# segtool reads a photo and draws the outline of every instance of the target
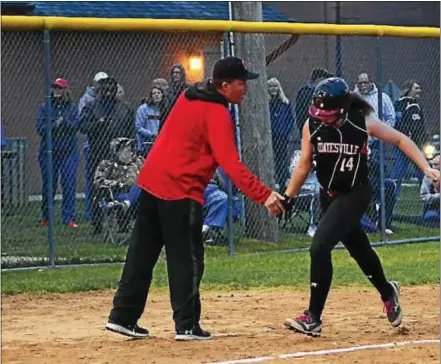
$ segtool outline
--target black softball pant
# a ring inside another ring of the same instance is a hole
[[[201,312],[201,306],[199,288],[204,269],[204,248],[202,240],[202,206],[193,200],[187,199],[168,201],[157,198],[143,189],[140,198],[138,214],[118,289],[114,297],[113,306],[109,319],[119,324],[135,324],[141,316],[145,307],[152,279],[153,270],[156,264],[163,246],[165,246],[171,302],[176,331],[189,330],[199,324]]]
[[[342,242],[350,254],[355,260],[363,272],[381,294],[382,301],[386,301],[391,295],[391,287],[386,280],[381,263],[376,253],[371,246],[368,237],[361,227],[360,220],[367,209],[372,197],[372,186],[368,183],[353,188],[349,193],[332,197],[322,190],[320,194],[320,200],[323,210],[323,214],[313,239],[310,251],[311,260],[310,271],[310,287],[311,293],[310,298],[309,313],[318,319],[320,319],[330,289],[333,272],[331,252],[338,243]]]

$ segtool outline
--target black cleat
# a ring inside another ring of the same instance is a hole
[[[134,325],[124,325],[116,323],[112,321],[109,321],[106,325],[106,329],[113,332],[126,336],[134,338],[144,338],[148,337],[149,333],[149,330],[141,327],[136,324]]]
[[[394,281],[390,281],[392,288],[392,294],[388,301],[384,301],[384,305],[387,316],[389,321],[393,327],[398,327],[402,323],[403,313],[399,303],[400,287],[398,283]]]
[[[206,331],[205,331],[199,326],[196,327],[190,330],[186,330],[178,331],[176,333],[175,340],[178,341],[184,341],[205,340],[210,340],[212,337],[210,333]]]
[[[322,323],[320,320],[313,318],[307,310],[301,315],[296,318],[297,319],[289,318],[284,321],[284,326],[297,332],[305,334],[309,336],[316,337],[320,337],[322,329]]]

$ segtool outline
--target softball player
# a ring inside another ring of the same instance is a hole
[[[428,178],[439,181],[440,172],[430,167],[427,161],[416,145],[406,136],[377,119],[371,106],[355,94],[350,93],[347,83],[341,78],[329,78],[319,83],[314,92],[312,104],[309,110],[309,119],[303,130],[301,159],[292,176],[285,194],[286,209],[292,207],[292,200],[299,192],[311,170],[313,157],[316,163],[316,175],[321,186],[320,197],[323,215],[314,236],[310,250],[311,261],[310,272],[310,299],[309,308],[301,315],[294,319],[290,318],[285,321],[285,326],[298,332],[312,336],[320,336],[322,329],[321,317],[331,284],[333,272],[331,253],[334,247],[341,241],[358,264],[363,272],[380,294],[386,310],[388,320],[394,328],[401,324],[403,315],[399,302],[399,284],[386,279],[380,260],[370,244],[368,237],[359,224],[371,200],[372,190],[368,177],[367,156],[367,147],[368,135],[395,145],[417,165]]]

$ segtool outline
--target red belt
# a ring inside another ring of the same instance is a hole
[[[326,194],[331,197],[336,197],[342,194],[342,193],[338,191],[328,190],[327,189]]]
[[[332,197],[336,197],[343,194],[343,192],[335,190],[327,190],[323,189],[323,191],[327,196]]]

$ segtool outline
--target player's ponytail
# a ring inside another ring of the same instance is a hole
[[[352,108],[359,109],[365,115],[369,115],[369,114],[374,112],[374,111],[373,107],[358,94],[353,92],[350,92],[349,97],[350,103],[350,107]]]

